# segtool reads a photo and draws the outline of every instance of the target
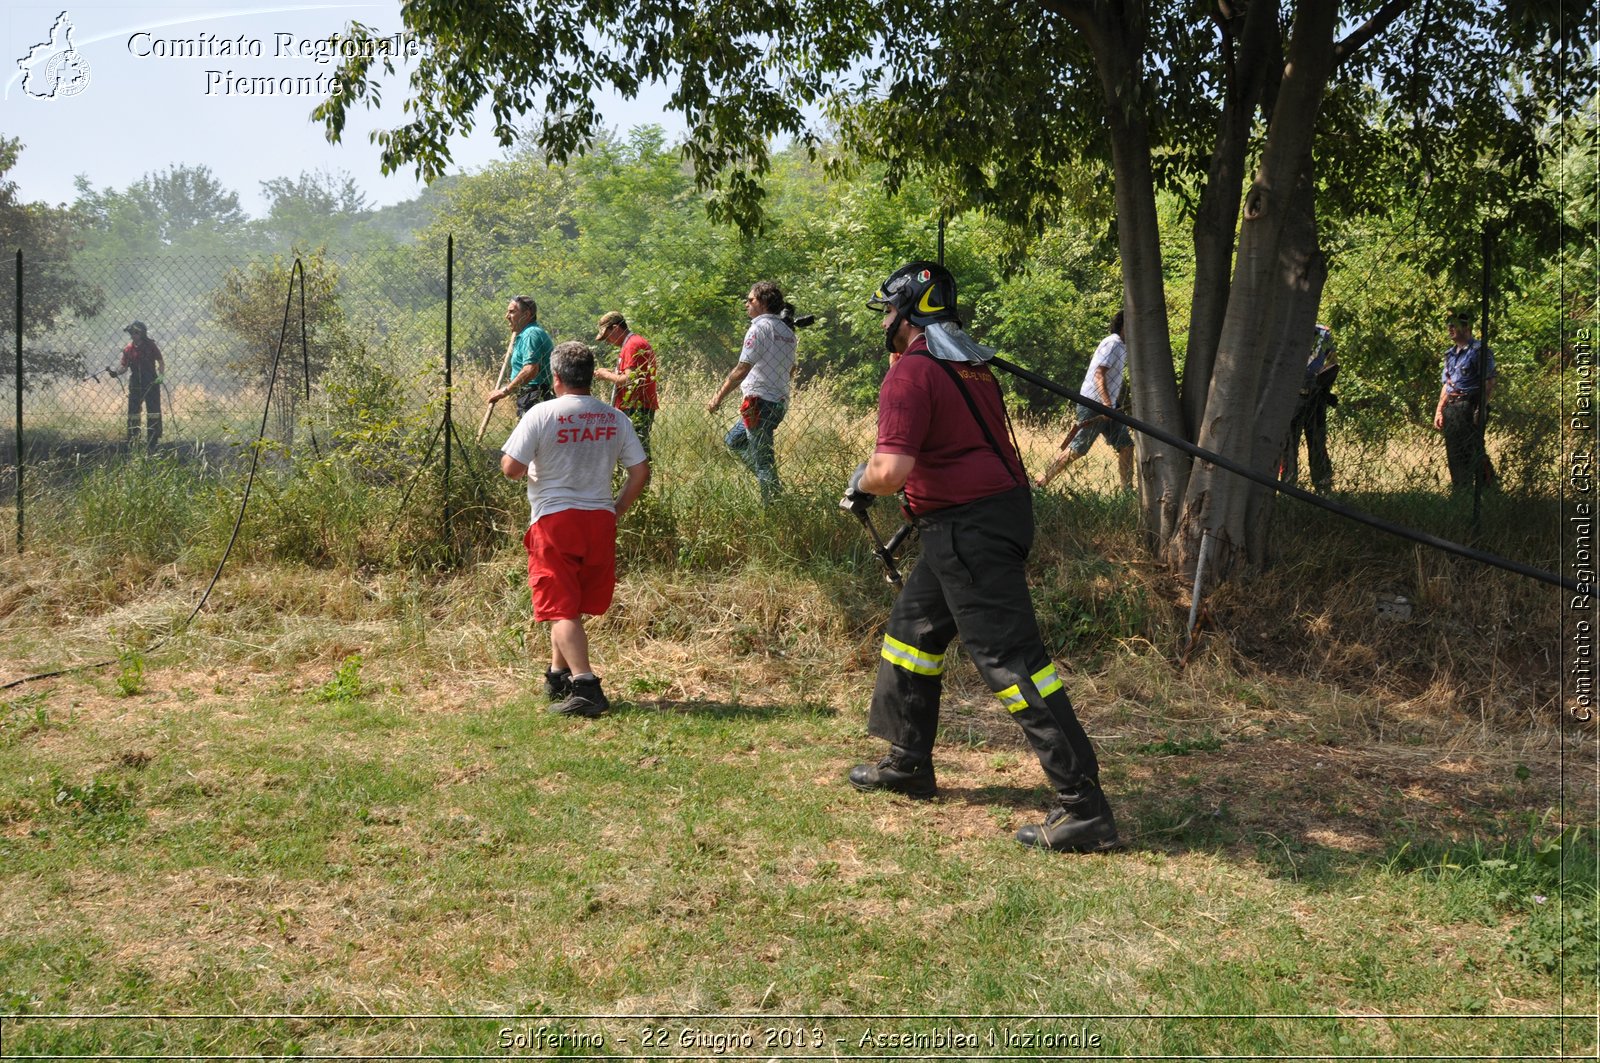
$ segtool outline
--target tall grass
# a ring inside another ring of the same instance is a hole
[[[1199,644],[1187,646],[1184,630],[1191,588],[1171,578],[1143,552],[1136,499],[1119,491],[1111,451],[1099,446],[1035,500],[1038,535],[1031,573],[1041,626],[1052,653],[1093,667],[1143,648],[1174,659],[1197,650],[1390,693],[1393,713],[1417,718],[1438,708],[1481,727],[1534,726],[1550,718],[1560,679],[1545,649],[1558,639],[1558,598],[1536,583],[1417,547],[1287,499],[1276,504],[1274,566],[1210,593]],[[752,475],[721,441],[736,412],[731,401],[714,417],[703,409],[710,382],[681,375],[667,378],[653,440],[653,483],[619,530],[623,566],[629,576],[657,584],[717,580],[749,569],[800,574],[838,600],[887,602],[867,535],[836,503],[847,473],[872,447],[875,418],[819,379],[798,390],[777,439],[784,494],[764,507]],[[446,499],[434,410],[400,418],[392,409],[370,428],[345,426],[324,442],[323,457],[301,446],[292,461],[269,451],[251,495],[234,563],[300,565],[350,573],[460,570],[486,561],[515,567],[526,511],[524,487],[499,475],[497,445],[511,425],[499,411],[479,447],[452,440],[453,470]],[[57,464],[30,500],[30,537],[95,553],[119,568],[175,564],[197,576],[220,558],[244,493],[243,462],[224,467],[157,457],[111,455],[80,470]],[[1438,464],[1414,442],[1395,437],[1384,460],[1396,479],[1361,490],[1347,471],[1336,471],[1340,499],[1383,516],[1538,564],[1555,565],[1559,516],[1555,498],[1487,493],[1476,525],[1468,501],[1418,486]],[[1035,471],[1054,453],[1062,426],[1050,420],[1019,419],[1016,428],[1026,463]],[[1407,597],[1416,611],[1408,622],[1380,615],[1379,597]],[[892,503],[876,505],[872,517],[885,538],[900,524]],[[457,411],[470,411],[488,381],[468,378]]]
[[[221,478],[196,475],[196,468],[176,459],[134,452],[122,460],[94,464],[76,485],[46,493],[34,512],[39,522],[36,534],[59,541],[89,546],[101,552],[156,563],[201,559],[217,546],[218,516],[226,510],[228,486]]]

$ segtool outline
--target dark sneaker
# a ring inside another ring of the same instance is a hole
[[[856,789],[866,792],[884,790],[919,799],[934,797],[936,789],[936,778],[931,760],[920,760],[892,751],[874,765],[864,764],[855,766],[849,773],[849,780]]]
[[[1025,846],[1068,852],[1098,852],[1115,848],[1119,843],[1117,831],[1111,810],[1102,793],[1096,790],[1091,794],[1080,797],[1060,799],[1048,814],[1043,824],[1025,826],[1015,834],[1016,841]]]
[[[572,692],[572,672],[566,668],[556,672],[547,669],[544,678],[544,689],[547,697],[553,701],[567,698]]]
[[[573,678],[570,682],[571,693],[567,698],[552,705],[550,711],[555,714],[581,716],[591,718],[604,714],[609,708],[609,701],[603,692],[598,678]]]

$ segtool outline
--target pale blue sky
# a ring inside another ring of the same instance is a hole
[[[144,174],[175,164],[207,165],[251,215],[263,211],[259,181],[309,170],[348,171],[377,205],[413,197],[422,186],[408,173],[382,177],[368,132],[394,123],[404,94],[400,76],[385,87],[383,112],[356,112],[340,145],[329,145],[308,116],[320,96],[253,96],[227,92],[227,78],[313,78],[334,68],[294,54],[357,20],[390,34],[401,30],[398,0],[348,4],[268,4],[243,2],[211,5],[148,3],[79,5],[12,0],[0,18],[3,96],[0,100],[0,133],[23,140],[23,155],[12,175],[24,200],[63,203],[74,198],[73,177],[85,173],[97,187],[123,188]],[[76,95],[40,99],[25,92],[18,62],[44,41],[63,10],[71,17],[74,46],[88,66],[88,81]],[[607,124],[620,130],[649,121],[666,127],[670,137],[682,133],[682,121],[662,112],[663,92],[643,101],[601,101]],[[457,169],[477,169],[503,154],[485,125],[452,146]],[[156,54],[174,40],[216,51],[216,41],[241,39],[262,54],[183,57]]]

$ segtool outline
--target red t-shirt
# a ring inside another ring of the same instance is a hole
[[[919,513],[956,506],[1009,491],[1025,483],[1025,477],[1008,433],[1001,390],[987,365],[945,362],[956,371],[1005,457],[1002,461],[944,368],[928,354],[926,340],[919,336],[887,373],[880,390],[877,451],[914,457],[917,461],[904,486],[911,511]]]
[[[154,367],[160,357],[160,351],[154,341],[147,337],[142,340],[136,340],[127,344],[122,351],[121,364],[122,368],[137,367],[143,369]]]
[[[617,371],[624,374],[633,373],[627,385],[617,387],[614,397],[614,407],[627,410],[656,410],[658,406],[656,378],[657,374],[656,356],[647,339],[631,332],[621,346]]]

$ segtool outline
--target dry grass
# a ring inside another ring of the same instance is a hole
[[[1397,650],[1394,622],[1377,616],[1358,572],[1350,587],[1311,592],[1293,577],[1222,589],[1213,605],[1214,629],[1180,668],[1182,599],[1168,602],[1156,643],[1139,637],[1096,655],[1096,665],[1067,659],[1073,697],[1100,745],[1111,750],[1200,737],[1222,743],[1205,756],[1229,804],[1261,805],[1263,819],[1274,816],[1272,780],[1315,774],[1317,791],[1360,794],[1360,777],[1414,777],[1417,802],[1403,814],[1417,820],[1470,808],[1486,783],[1459,765],[1522,763],[1538,768],[1515,800],[1553,805],[1562,754],[1581,760],[1593,739],[1588,733],[1561,734],[1554,670],[1531,669],[1505,655],[1528,651],[1539,630],[1501,638],[1497,658],[1466,639],[1471,624],[1426,617],[1404,631],[1417,645]],[[224,577],[195,626],[154,650],[146,701],[186,697],[191,707],[235,703],[266,691],[313,690],[351,653],[364,657],[364,676],[380,688],[404,693],[416,711],[457,713],[525,694],[549,653],[545,631],[529,622],[514,550],[450,579],[373,573],[335,578],[301,569],[252,569]],[[889,597],[873,585],[856,597],[794,571],[755,565],[742,571],[677,579],[658,569],[625,575],[611,613],[591,623],[595,657],[613,692],[660,709],[717,702],[774,707],[808,704],[830,714],[862,712]],[[114,659],[119,646],[146,644],[188,614],[196,591],[173,567],[130,567],[113,577],[79,554],[0,559],[9,592],[0,601],[0,632],[7,646],[0,683],[77,661]],[[950,757],[949,779],[1030,780],[1035,771],[1016,733],[962,657],[947,676],[946,738],[959,751]],[[67,680],[76,713],[95,720],[127,713],[135,706],[110,688],[116,664]],[[1366,801],[1345,817],[1325,817],[1309,805],[1301,831],[1373,837],[1393,810]],[[1416,665],[1433,641],[1477,656],[1442,659],[1427,671]],[[1126,784],[1155,785],[1147,764],[1131,771]],[[1481,606],[1492,613],[1508,609],[1503,597],[1489,594]],[[1151,573],[1141,593],[1157,596],[1163,577]]]
[[[1561,726],[1558,610],[1514,577],[1465,577],[1459,566],[1289,515],[1275,569],[1216,591],[1201,640],[1184,656],[1188,588],[1140,557],[1110,450],[1097,446],[1044,501],[1033,573],[1042,617],[1096,747],[1129,849],[1100,862],[1034,860],[1005,840],[1045,803],[1036,760],[964,658],[948,673],[936,802],[868,801],[841,783],[850,766],[878,749],[862,731],[888,593],[872,568],[751,539],[786,531],[734,504],[702,556],[738,561],[673,563],[671,550],[630,553],[612,611],[591,624],[594,658],[620,711],[576,729],[541,716],[534,692],[549,651],[546,632],[529,621],[518,545],[449,575],[259,563],[227,571],[195,625],[158,643],[190,610],[208,572],[50,544],[0,558],[0,683],[76,662],[115,663],[10,690],[0,748],[18,767],[0,802],[0,846],[60,865],[0,880],[0,920],[22,929],[8,969],[57,1006],[177,1011],[198,994],[213,1006],[299,1012],[808,1010],[813,1012],[1019,1010],[1551,1012],[1568,1000],[1556,979],[1505,958],[1524,920],[1472,894],[1464,900],[1389,866],[1407,847],[1512,838],[1595,822],[1594,732]],[[53,779],[126,781],[145,811],[135,839],[98,850],[68,836],[63,813],[38,797]],[[1545,1041],[1362,1024],[1359,1047],[1423,1054],[1531,1051]],[[1185,1053],[1320,1050],[1320,1032],[1194,1042],[1180,1030],[1130,1031],[1120,1048]],[[698,481],[748,485],[704,416],[666,433]],[[819,389],[799,395],[791,417],[826,421],[830,448],[866,452],[871,421],[841,417]],[[294,1027],[298,1051],[396,1051],[394,1030]],[[369,692],[352,705],[323,705],[317,696],[352,655]],[[24,948],[79,954],[90,965],[58,989]],[[835,455],[805,453],[802,432],[780,435],[780,458],[797,470],[838,468]],[[1019,426],[1028,452],[1047,457],[1060,430]],[[1377,594],[1410,596],[1410,621],[1379,616]],[[219,1030],[214,1044],[267,1052],[278,1033],[249,1042]],[[444,1035],[429,1050],[481,1049],[489,1040]],[[145,666],[136,691],[118,689],[131,655]],[[915,951],[885,975],[872,950]],[[943,942],[942,963],[924,964],[929,940]]]
[[[298,570],[258,570],[225,579],[215,612],[152,656],[143,691],[120,697],[103,671],[38,684],[53,712],[43,729],[7,738],[64,779],[146,778],[139,849],[156,855],[192,836],[209,837],[216,855],[106,865],[91,858],[42,890],[16,878],[0,888],[0,916],[21,941],[51,941],[94,964],[51,1010],[194,1010],[338,1014],[592,1012],[674,1016],[710,1012],[1173,1012],[1246,1009],[1191,994],[1217,973],[1266,985],[1286,963],[1316,977],[1296,1010],[1454,1012],[1462,993],[1482,992],[1492,1013],[1548,1012],[1558,1004],[1551,982],[1481,957],[1513,931],[1417,911],[1417,884],[1371,885],[1372,871],[1407,838],[1469,838],[1562,806],[1570,823],[1595,816],[1561,763],[1593,752],[1539,727],[1451,735],[1450,721],[1306,674],[1265,672],[1215,637],[1181,671],[1150,643],[1131,642],[1071,678],[1072,693],[1099,747],[1129,851],[1091,863],[1031,859],[1004,846],[1005,835],[1037,817],[1044,801],[1033,756],[965,663],[952,674],[939,760],[941,798],[930,803],[861,799],[840,780],[875,744],[860,734],[876,636],[859,607],[795,573],[764,569],[677,581],[657,570],[628,576],[612,613],[594,625],[596,657],[623,711],[584,729],[507,724],[527,702],[547,647],[507,590],[512,551],[468,573],[423,585],[387,575],[336,580]],[[305,816],[310,795],[340,784],[334,765],[379,762],[416,781],[417,798],[374,796],[321,827],[306,867],[261,861],[246,810],[255,802]],[[494,1034],[352,1023],[292,1023],[295,1051],[354,1054],[429,1051],[481,1051]],[[307,701],[347,654],[360,653],[382,727],[329,728]],[[128,601],[102,601],[98,618],[32,602],[11,612],[49,621],[65,647],[89,647]],[[883,940],[945,942],[940,975],[887,974],[863,959]],[[36,831],[61,825],[43,806],[13,797],[0,804],[0,839],[32,848]],[[86,1048],[180,1047],[181,1029],[88,1026]],[[665,781],[640,804],[637,791],[583,782],[579,765],[606,762]],[[1374,989],[1363,942],[1381,940],[1384,962],[1411,966],[1402,991]],[[1460,1035],[1445,1027],[1424,1043],[1433,1053],[1498,1051],[1493,1031]],[[1177,1028],[1124,1032],[1120,1048],[1198,1052]],[[219,1051],[270,1051],[281,1031],[211,1033]],[[1360,1026],[1378,1047],[1420,1053],[1414,1030]],[[532,842],[521,823],[555,820],[589,799],[598,810]],[[750,804],[709,778],[720,771],[746,777],[764,794]],[[807,808],[817,836],[787,837],[786,803]],[[1013,985],[1004,970],[1065,970],[1073,979]],[[175,588],[132,590],[157,611],[180,605]],[[1220,1032],[1207,1051],[1279,1050]],[[1033,916],[1035,897],[1061,897],[1069,911]],[[1326,1043],[1311,1029],[1288,1037],[1301,1054]],[[44,585],[50,573],[29,561],[7,570]],[[727,735],[695,724],[730,712]],[[978,944],[992,935],[1012,943],[997,957]],[[1007,981],[974,1006],[975,986]],[[286,774],[289,761],[311,766],[304,781]]]

